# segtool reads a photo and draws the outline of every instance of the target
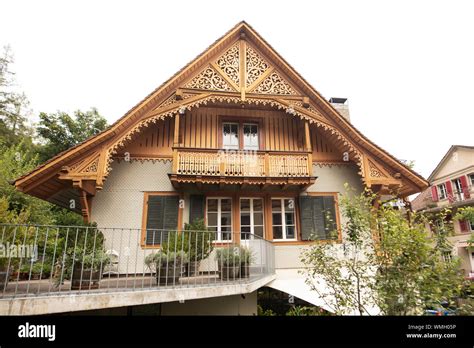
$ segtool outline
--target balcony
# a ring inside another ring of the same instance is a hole
[[[274,252],[272,243],[252,234],[242,238],[240,232],[232,236],[232,241],[243,239],[239,244],[217,242],[217,232],[199,231],[176,231],[64,226],[43,226],[0,224],[0,241],[2,256],[0,260],[0,315],[27,315],[85,310],[185,300],[248,293],[254,291],[274,279]],[[159,241],[159,244],[142,246],[141,242],[144,235],[151,241]]]
[[[240,150],[221,150],[176,148],[173,157],[173,171],[170,178],[174,186],[178,186],[182,183],[211,184],[264,185],[262,186],[277,185],[286,186],[290,185],[301,186],[311,185],[316,180],[312,173],[312,161],[310,152],[287,152]]]

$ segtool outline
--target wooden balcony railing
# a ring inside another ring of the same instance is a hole
[[[303,178],[312,176],[312,162],[310,153],[306,152],[283,152],[261,151],[233,150],[182,149],[175,149],[173,174],[182,175],[210,176],[231,177],[258,177]]]

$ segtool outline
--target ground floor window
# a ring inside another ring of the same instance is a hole
[[[264,202],[263,198],[240,198],[240,227],[241,239],[252,239],[256,236],[264,238]]]
[[[145,193],[144,211],[144,215],[142,231],[142,245],[147,246],[158,246],[167,240],[169,232],[177,230],[179,225],[179,197],[177,194],[159,193]]]
[[[232,241],[232,198],[225,197],[223,198],[217,198],[213,197],[211,198],[207,198],[207,225],[209,229],[216,232],[216,241]]]
[[[295,200],[292,198],[271,198],[272,222],[273,240],[296,240],[295,208]]]

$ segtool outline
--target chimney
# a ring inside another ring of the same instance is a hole
[[[347,98],[341,98],[331,97],[329,101],[334,108],[348,121],[350,122],[350,116]]]

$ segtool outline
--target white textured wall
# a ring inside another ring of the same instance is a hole
[[[112,163],[112,170],[102,190],[97,193],[92,202],[92,221],[97,222],[99,228],[124,228],[120,230],[103,229],[106,240],[106,249],[118,251],[120,257],[119,268],[120,273],[127,273],[144,272],[144,258],[153,251],[151,249],[143,250],[140,244],[144,196],[144,192],[157,191],[174,191],[168,176],[172,168],[170,162],[155,162],[147,161],[141,162],[137,161],[129,162],[122,161]]]

